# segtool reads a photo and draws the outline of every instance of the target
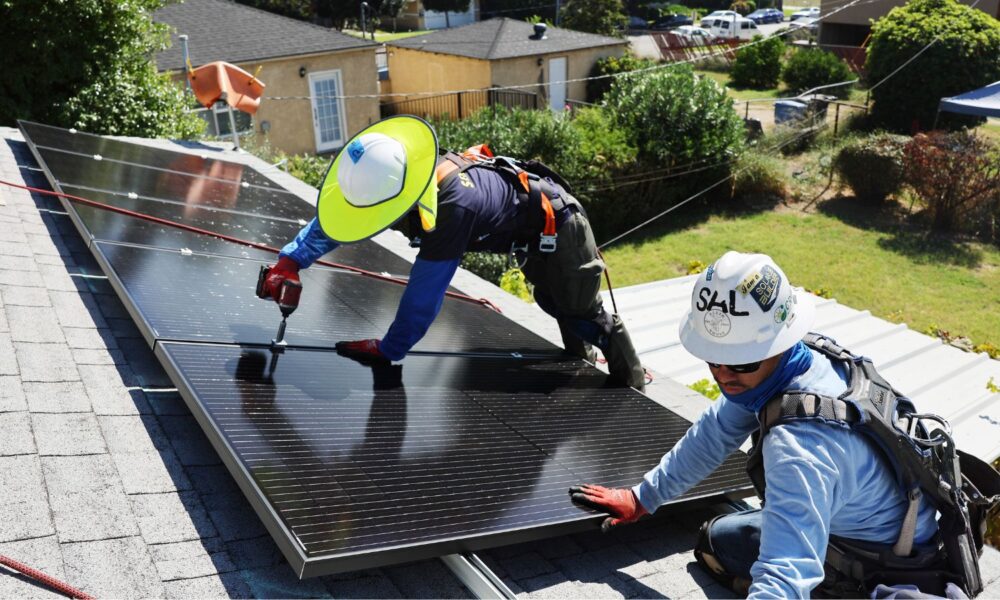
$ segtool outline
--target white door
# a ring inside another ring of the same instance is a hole
[[[550,109],[555,112],[560,112],[564,110],[566,101],[567,57],[559,57],[548,60],[549,90],[549,101]]]
[[[323,152],[337,149],[344,145],[346,134],[345,116],[343,107],[342,90],[341,74],[339,70],[313,73],[309,75],[314,128],[317,152]]]

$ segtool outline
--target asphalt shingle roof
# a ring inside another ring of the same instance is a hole
[[[534,39],[534,26],[528,22],[507,18],[495,18],[460,27],[435,31],[427,34],[388,42],[392,45],[438,53],[490,60],[542,55],[604,46],[625,45],[627,40],[549,26],[544,39]]]
[[[159,70],[183,69],[183,51],[178,35],[185,34],[189,36],[189,49],[192,61],[196,66],[214,61],[241,62],[336,51],[378,45],[372,42],[346,35],[337,31],[239,4],[228,0],[186,0],[181,3],[171,4],[156,11],[153,16],[154,20],[172,26],[171,38],[172,46],[156,55],[156,60]]]

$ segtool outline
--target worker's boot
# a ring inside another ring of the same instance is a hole
[[[645,383],[645,373],[630,338],[629,334],[619,316],[614,313],[612,325],[608,338],[607,346],[604,352],[611,378],[618,383],[632,387],[640,391],[644,391]]]

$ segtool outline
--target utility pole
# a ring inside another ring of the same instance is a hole
[[[556,11],[554,23],[556,27],[558,27],[560,22],[560,20],[561,0],[556,0]]]
[[[367,2],[362,1],[360,4],[360,22],[362,35],[362,39],[366,38],[367,33],[366,20],[366,10],[368,6]]]

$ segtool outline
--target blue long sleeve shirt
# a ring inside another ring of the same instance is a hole
[[[493,170],[473,168],[454,178],[439,191],[438,227],[432,232],[422,235],[420,251],[411,269],[410,276],[394,320],[380,344],[380,351],[391,360],[400,360],[426,333],[441,309],[447,289],[466,251],[508,252],[511,244],[518,214],[516,190]],[[315,217],[279,253],[293,260],[302,268],[307,268],[323,255],[340,246],[324,234]]]
[[[749,598],[805,598],[823,579],[823,565],[830,534],[852,539],[882,543],[895,543],[909,502],[896,482],[892,467],[862,434],[843,427],[812,421],[798,421],[773,428],[764,439],[763,453],[767,501],[763,505],[760,555],[750,571],[753,578]],[[696,421],[680,441],[633,490],[640,502],[650,513],[665,502],[681,494],[708,475],[758,427],[755,413],[722,397]],[[807,391],[836,397],[846,390],[846,374],[819,353],[813,352],[813,363],[807,371],[791,380],[785,391]],[[928,541],[936,532],[935,510],[925,498],[919,512],[915,540],[919,544]]]

